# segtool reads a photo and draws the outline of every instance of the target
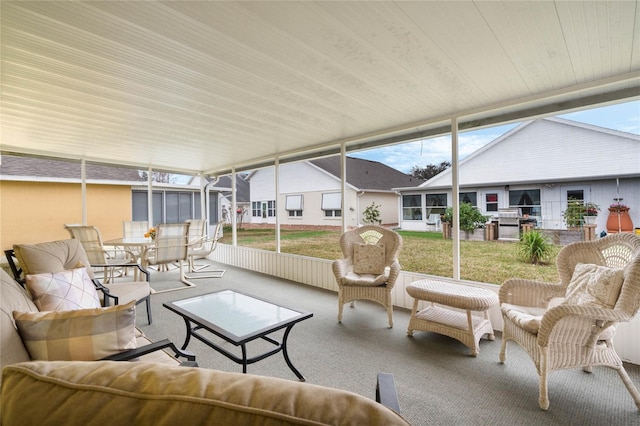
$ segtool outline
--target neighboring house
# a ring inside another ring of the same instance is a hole
[[[236,174],[236,214],[238,223],[248,221],[250,213],[250,188],[249,183],[244,174]],[[232,181],[230,176],[221,176],[212,189],[217,189],[221,191],[220,203],[222,214],[222,218],[229,224],[231,224],[231,215],[233,198],[231,189],[232,187]]]
[[[345,207],[342,206],[340,156],[331,156],[324,158],[293,163],[286,163],[279,166],[279,193],[276,201],[275,167],[256,170],[249,175],[251,200],[251,224],[275,224],[276,214],[280,213],[280,224],[284,226],[340,226],[344,214],[348,227],[362,225],[363,211],[374,203],[378,207],[383,225],[396,225],[398,221],[398,194],[391,188],[419,184],[424,182],[378,162],[350,157],[346,157],[346,178]]]
[[[0,159],[0,191],[2,195],[0,231],[0,244],[3,251],[16,243],[29,243],[68,238],[64,225],[82,223],[81,163],[77,161],[38,157],[16,156],[3,153]],[[145,177],[135,169],[86,162],[87,224],[98,226],[104,240],[122,237],[122,221],[147,220],[148,195]],[[201,207],[200,183],[195,181],[190,184],[154,183],[153,190],[154,224],[162,222],[178,222],[191,218],[201,218]],[[218,208],[218,192],[211,190],[210,204],[211,222],[215,222],[220,215]],[[13,200],[10,205],[4,200]]]
[[[537,222],[537,226],[546,229],[566,229],[562,214],[571,199],[599,204],[601,210],[596,221],[596,233],[605,230],[609,206],[617,198],[624,198],[623,203],[631,207],[630,213],[635,227],[640,227],[640,136],[558,118],[547,118],[523,123],[462,160],[459,166],[459,200],[471,203],[486,215],[497,216],[499,208],[519,208],[522,214],[527,214]],[[407,230],[429,230],[433,228],[427,224],[429,216],[443,213],[446,207],[452,205],[452,170],[448,169],[416,187],[395,188],[402,194],[400,204],[402,211],[401,228]]]

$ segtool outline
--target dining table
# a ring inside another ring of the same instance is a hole
[[[147,248],[153,245],[155,241],[151,238],[143,237],[125,237],[123,238],[118,238],[104,241],[102,245],[109,246],[120,247],[129,250],[134,257],[136,262],[140,261],[140,257],[145,250]]]

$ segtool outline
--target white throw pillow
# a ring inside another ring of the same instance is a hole
[[[30,274],[26,276],[26,287],[34,302],[40,311],[59,311],[79,309],[97,308],[101,307],[100,301],[96,289],[87,272],[85,267],[53,273]]]
[[[624,270],[591,264],[586,264],[578,263],[575,268],[573,275],[567,289],[565,304],[582,305],[594,305],[609,308],[613,308],[617,301],[624,279]]]

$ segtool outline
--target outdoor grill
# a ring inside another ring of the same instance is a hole
[[[498,212],[498,240],[519,240],[520,224],[521,216],[519,208],[501,208]]]

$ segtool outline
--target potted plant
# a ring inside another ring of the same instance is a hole
[[[600,210],[599,206],[597,204],[590,202],[584,204],[584,220],[585,224],[591,225],[595,224],[595,220]]]
[[[461,203],[459,208],[460,212],[459,218],[460,224],[460,230],[465,232],[465,239],[468,239],[474,233],[475,229],[483,228],[489,217],[483,215],[480,211],[468,203]],[[444,217],[451,223],[452,221],[452,217],[453,209],[450,207],[446,209]]]
[[[607,232],[613,233],[620,232],[629,232],[633,231],[633,223],[629,214],[629,207],[621,202],[624,200],[621,198],[614,198],[614,203],[610,205],[608,209],[609,213],[606,226],[607,226]]]

